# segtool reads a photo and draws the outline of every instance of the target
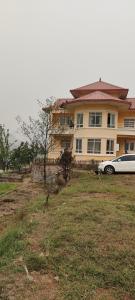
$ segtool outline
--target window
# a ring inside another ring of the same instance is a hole
[[[134,151],[134,143],[132,141],[130,144],[130,151]]]
[[[114,152],[114,140],[109,139],[107,140],[106,149],[106,154],[113,154]]]
[[[61,143],[61,148],[65,149],[69,149],[71,144],[70,140],[66,139],[68,140],[62,140]]]
[[[111,128],[115,128],[115,115],[116,114],[108,113],[107,123],[107,127]]]
[[[124,119],[124,127],[127,128],[135,128],[135,119]]]
[[[91,153],[100,154],[101,150],[101,139],[88,139],[87,149],[87,153]]]
[[[126,142],[125,145],[125,150],[126,152],[135,151],[135,141],[129,141],[131,142]]]
[[[78,113],[77,116],[77,128],[83,127],[83,113]]]
[[[102,113],[100,112],[90,112],[89,115],[89,126],[92,127],[101,127],[102,125]]]
[[[76,152],[78,153],[82,153],[82,139],[76,139]]]
[[[61,115],[60,118],[60,125],[62,126],[66,126],[64,125],[68,126],[71,126],[73,124],[72,117],[67,115],[68,116],[64,115]]]

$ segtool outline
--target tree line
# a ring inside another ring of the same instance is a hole
[[[10,138],[10,134],[9,130],[4,125],[0,125],[0,169],[4,170],[13,169],[17,170],[20,172],[23,167],[29,166],[34,159],[38,155],[42,155],[43,159],[44,173],[44,182],[46,182],[46,168],[48,155],[51,149],[55,147],[55,141],[53,136],[53,132],[59,134],[63,132],[64,128],[60,124],[53,116],[53,112],[59,108],[54,104],[54,99],[50,98],[45,101],[45,103],[39,103],[40,107],[39,113],[37,118],[35,119],[30,116],[27,122],[23,121],[21,117],[17,117],[17,121],[19,125],[21,131],[25,137],[26,141],[21,141],[16,147],[16,141],[11,143]],[[63,173],[66,181],[68,176],[69,165],[71,164],[72,158],[70,153],[65,148],[64,154],[60,157],[59,161],[63,169]]]

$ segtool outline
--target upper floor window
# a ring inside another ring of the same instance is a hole
[[[67,115],[68,116],[64,115],[61,115],[60,118],[60,125],[62,126],[66,126],[64,125],[71,127],[73,127],[73,122],[72,117]]]
[[[88,139],[87,148],[87,153],[89,153],[100,154],[101,150],[101,139]]]
[[[101,127],[102,125],[102,113],[100,112],[90,112],[89,115],[89,126],[92,127]]]
[[[78,153],[82,153],[82,139],[76,139],[76,152]]]
[[[83,113],[77,113],[77,128],[83,127]]]
[[[115,114],[111,113],[108,113],[107,123],[107,127],[111,128],[115,128]]]
[[[135,128],[135,119],[133,118],[126,118],[128,119],[124,119],[124,127],[127,128],[125,127],[130,128]]]
[[[114,152],[114,140],[110,139],[107,140],[106,149],[106,154],[113,154]]]

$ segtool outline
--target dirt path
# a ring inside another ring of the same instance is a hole
[[[21,183],[17,184],[17,185],[16,189],[12,191],[7,193],[4,195],[0,196],[0,218],[7,215],[12,215],[16,210],[21,208],[25,206],[25,204],[29,202],[31,200],[36,197],[43,192],[43,189],[41,185],[37,184],[31,182],[31,179],[27,178],[20,184]]]

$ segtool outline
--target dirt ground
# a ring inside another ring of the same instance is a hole
[[[32,198],[34,198],[43,192],[43,186],[32,182],[30,178],[25,178],[23,182],[21,183],[17,183],[16,185],[16,189],[5,194],[1,196],[0,197],[0,219],[4,216],[11,215],[18,209],[19,209],[25,206],[25,204],[29,202]]]
[[[10,273],[0,272],[0,300],[21,300],[33,299],[38,300],[42,299],[47,300],[53,300],[55,299],[57,280],[50,274],[42,274],[39,272],[34,271],[30,273],[30,280],[25,271],[22,273]],[[15,216],[18,211],[24,210],[27,205],[40,195],[41,196],[44,192],[43,185],[38,183],[38,184],[32,182],[30,178],[25,178],[23,182],[16,184],[16,189],[5,194],[0,197],[0,234],[2,234],[10,225]],[[39,242],[40,236],[39,231],[41,234],[45,227],[46,221],[43,214],[40,215],[40,222],[42,218],[42,229],[37,228],[38,233],[37,237],[35,233],[28,238],[29,248],[32,248],[33,252],[36,251],[40,252]],[[23,262],[18,259],[14,261],[16,267],[23,266]],[[30,217],[35,221],[37,221],[33,212]]]

